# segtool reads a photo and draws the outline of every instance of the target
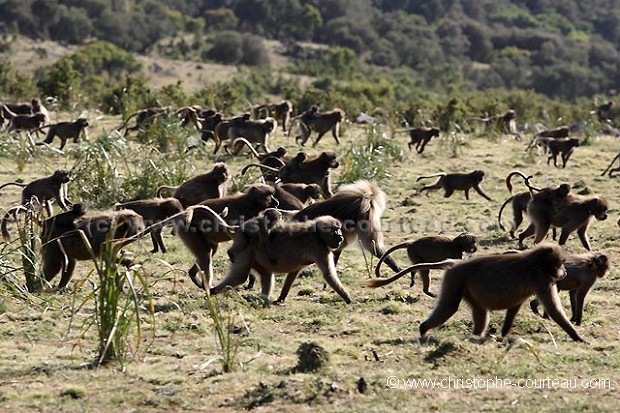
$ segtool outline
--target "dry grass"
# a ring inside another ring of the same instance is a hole
[[[421,293],[420,281],[411,289],[406,278],[388,287],[372,290],[362,287],[367,274],[362,254],[355,246],[344,253],[337,269],[354,302],[348,306],[324,284],[314,267],[294,285],[286,305],[262,307],[258,291],[241,290],[222,298],[241,313],[250,331],[239,325],[244,344],[239,351],[239,361],[249,361],[261,348],[258,358],[233,373],[222,374],[218,363],[208,363],[219,354],[204,296],[182,272],[191,265],[191,257],[179,241],[166,232],[169,254],[149,255],[149,238],[130,247],[151,274],[156,311],[154,325],[142,325],[154,335],[144,334],[149,350],[120,371],[110,366],[91,371],[80,366],[95,356],[96,334],[80,341],[80,330],[68,330],[71,313],[71,295],[45,292],[28,302],[8,296],[1,297],[0,332],[0,403],[5,411],[228,411],[248,409],[259,411],[348,411],[381,412],[406,408],[412,411],[616,411],[619,366],[620,273],[615,266],[588,296],[583,324],[577,330],[592,343],[588,346],[573,343],[556,324],[536,317],[525,307],[517,317],[509,345],[496,336],[504,314],[492,314],[490,338],[482,341],[471,336],[471,318],[465,306],[442,328],[431,331],[429,343],[419,344],[416,329],[432,308],[435,301]],[[590,232],[593,249],[609,253],[613,263],[619,259],[616,201],[620,194],[618,182],[598,175],[620,148],[620,143],[609,136],[596,139],[591,145],[578,148],[566,169],[547,168],[544,157],[528,157],[523,144],[506,137],[499,142],[469,137],[460,158],[449,158],[450,146],[446,138],[430,142],[423,157],[408,152],[402,162],[387,165],[392,177],[380,182],[389,199],[384,218],[387,245],[441,231],[453,235],[467,229],[480,237],[480,254],[501,251],[517,245],[496,227],[496,211],[508,195],[502,180],[514,167],[538,175],[534,181],[541,185],[557,182],[584,183],[592,193],[603,193],[611,203],[611,219],[594,223]],[[568,389],[389,389],[385,383],[389,376],[424,379],[464,378],[541,379],[612,379],[612,390]],[[468,171],[479,168],[487,172],[482,187],[496,202],[488,202],[474,193],[467,202],[460,193],[447,200],[437,191],[427,196],[417,194],[416,176],[442,171]],[[17,173],[14,160],[4,159],[0,166],[0,182],[21,178],[28,180],[51,172],[55,166],[72,166],[71,156],[48,154],[27,165],[24,173]],[[317,373],[296,373],[297,349],[305,341],[315,341],[330,353],[329,366]],[[351,141],[360,141],[362,130],[350,126],[340,148],[325,138],[321,149],[333,149],[343,155]],[[210,147],[195,154],[196,172],[211,169]],[[18,200],[18,188],[2,190],[2,205],[6,208]],[[94,122],[91,134],[118,124],[118,119],[100,118]],[[221,275],[228,266],[224,246],[216,256],[215,273]],[[90,271],[90,263],[79,263],[73,286]],[[292,140],[278,135],[273,144],[297,150]],[[247,159],[225,159],[237,175]],[[573,253],[583,251],[575,236],[571,237],[566,248]],[[441,275],[434,271],[431,290],[438,292]],[[358,392],[358,381],[363,377],[368,386],[364,394]],[[541,361],[537,359],[522,339],[530,343]],[[86,307],[74,323],[93,309]],[[397,255],[399,263],[405,264],[404,255]],[[405,147],[405,137],[397,139]]]

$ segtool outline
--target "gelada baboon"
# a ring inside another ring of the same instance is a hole
[[[68,210],[67,204],[71,205],[71,201],[67,198],[68,183],[70,180],[69,171],[58,169],[50,176],[34,180],[27,184],[15,182],[10,182],[0,186],[1,189],[7,186],[14,185],[22,187],[21,202],[21,206],[26,205],[31,202],[32,197],[36,197],[39,202],[45,206],[48,215],[52,216],[52,208],[49,202],[54,199],[63,210]],[[0,225],[3,239],[7,241],[10,240],[10,235],[7,229],[7,226],[10,216],[14,216],[19,208],[11,208],[4,216]]]
[[[610,122],[610,119],[608,119],[609,113],[610,112],[613,105],[613,101],[610,100],[605,103],[597,106],[595,110],[590,113],[592,114],[596,114],[599,122]]]
[[[178,214],[184,210],[183,206],[179,200],[175,198],[156,198],[150,199],[138,200],[115,204],[114,209],[118,211],[123,209],[132,210],[142,217],[147,228],[168,218]],[[153,245],[152,253],[157,253],[160,249],[162,253],[166,253],[167,249],[162,238],[162,227],[153,228],[150,233]],[[181,217],[178,219],[182,220],[185,218]]]
[[[317,136],[313,144],[313,147],[317,145],[320,140],[326,133],[331,131],[331,133],[337,144],[339,144],[339,133],[340,123],[344,121],[345,117],[345,113],[342,109],[336,108],[330,111],[324,112],[319,112],[317,107],[313,106],[313,107],[300,116],[300,124],[301,134],[295,138],[296,142],[302,146],[304,146],[313,131],[317,132]]]
[[[299,272],[307,266],[315,263],[318,267],[326,281],[343,299],[347,304],[352,300],[336,274],[333,251],[339,248],[344,239],[341,229],[341,224],[338,219],[328,216],[323,216],[303,222],[286,222],[280,221],[270,229],[267,237],[261,243],[259,235],[237,234],[228,229],[229,235],[233,240],[234,260],[225,278],[217,285],[209,290],[211,294],[218,294],[228,287],[233,287],[244,284],[251,270],[256,271],[260,275],[262,295],[269,297],[272,292],[274,280],[274,273],[288,273],[278,302],[284,300]],[[227,223],[223,222],[219,225],[224,228]],[[213,211],[212,216],[218,217]]]
[[[480,170],[476,170],[470,173],[452,173],[448,174],[444,173],[440,173],[427,176],[421,176],[417,178],[416,182],[423,179],[438,177],[440,178],[433,184],[425,186],[419,191],[421,193],[426,190],[444,189],[444,197],[448,198],[453,194],[455,190],[463,190],[465,194],[465,198],[469,201],[469,192],[472,188],[487,200],[494,201],[481,190],[480,185],[485,173]]]
[[[67,140],[72,138],[74,143],[79,143],[82,132],[86,133],[86,129],[89,125],[87,119],[83,118],[79,118],[73,122],[62,122],[55,124],[42,126],[34,131],[35,132],[46,128],[50,128],[44,141],[40,142],[36,145],[51,144],[57,135],[61,141],[60,148],[61,151],[65,146]]]
[[[219,243],[231,240],[228,233],[219,225],[219,221],[209,212],[204,209],[196,208],[188,208],[188,214],[192,214],[188,224],[177,228],[178,235],[197,260],[187,273],[191,279],[199,288],[210,288],[213,276],[212,259],[217,250]],[[243,193],[216,199],[210,199],[203,201],[201,205],[207,206],[218,214],[222,214],[226,208],[225,222],[229,225],[237,225],[243,220],[247,220],[258,215],[263,210],[273,206],[274,189],[267,185],[255,184],[245,188]],[[202,280],[197,276],[201,271]]]
[[[443,325],[458,309],[463,298],[471,307],[473,319],[473,334],[483,336],[489,321],[489,311],[498,310],[507,310],[501,333],[504,338],[510,331],[516,316],[521,306],[530,296],[535,295],[552,319],[575,341],[585,342],[576,331],[566,316],[560,302],[556,282],[565,276],[564,262],[565,258],[560,247],[551,245],[545,245],[523,252],[483,256],[460,262],[452,262],[452,267],[445,272],[437,304],[429,316],[419,327],[422,339],[430,329]],[[425,268],[426,264],[417,264],[418,269]],[[437,264],[428,264],[435,269]]]
[[[17,114],[13,112],[5,105],[3,105],[3,111],[4,115],[8,120],[7,132],[17,131],[18,132],[22,131],[29,132],[37,132],[36,130],[42,126],[47,121],[47,116],[43,113],[39,112],[32,114]]]
[[[266,118],[271,115],[282,127],[283,132],[285,133],[288,131],[286,130],[293,108],[292,104],[289,100],[284,100],[278,103],[262,105],[256,108],[257,117],[262,119]]]
[[[612,178],[613,178],[613,174],[619,171],[620,171],[620,166],[616,168],[611,168],[614,163],[617,159],[620,159],[620,151],[612,160],[606,170],[600,175],[603,176],[609,171],[609,177]]]
[[[338,250],[334,252],[334,262],[337,263],[342,250],[357,238],[363,248],[379,258],[384,254],[385,250],[383,235],[381,228],[380,218],[386,206],[386,196],[376,183],[364,180],[360,180],[340,187],[333,197],[313,204],[296,213],[292,218],[293,221],[302,221],[311,220],[323,216],[330,216],[339,220],[342,225],[342,231],[345,239]],[[400,271],[399,267],[391,256],[385,258],[386,264],[394,271]],[[285,281],[285,285],[291,286],[298,274],[290,272]],[[284,288],[278,300],[283,302],[288,292]]]
[[[215,112],[207,117],[198,121],[197,121],[200,127],[199,129],[201,141],[205,145],[209,140],[213,140],[215,144],[213,154],[216,154],[222,144],[215,132],[217,125],[223,121],[222,113]],[[198,147],[197,145],[191,145],[186,149],[186,153],[187,152]]]
[[[156,196],[161,197],[162,190],[173,190],[172,196],[180,201],[185,209],[189,206],[198,204],[205,200],[215,198],[220,198],[226,194],[226,185],[229,175],[228,167],[223,163],[216,163],[210,172],[196,176],[176,187],[168,186],[161,186],[157,188]]]
[[[47,219],[43,226],[41,239],[42,271],[46,281],[50,282],[61,271],[61,279],[57,289],[63,289],[70,280],[75,268],[76,261],[83,260],[89,260],[100,255],[107,241],[111,240],[120,242],[115,246],[115,251],[120,251],[120,247],[136,240],[134,236],[140,233],[144,228],[144,223],[141,216],[132,211],[126,210],[102,213],[88,217],[84,216],[85,208],[84,204],[75,204],[72,210]],[[84,241],[80,231],[86,237],[92,249],[92,255]]]
[[[562,229],[559,241],[559,245],[564,245],[572,232],[576,231],[584,247],[589,251],[591,250],[587,234],[587,230],[594,216],[598,221],[607,219],[608,202],[601,196],[587,197],[570,193],[570,185],[563,184],[558,187],[551,187],[534,194],[526,209],[531,222],[526,230],[519,234],[519,248],[525,248],[523,242],[527,238],[535,234],[534,244],[541,242],[547,234],[551,226]]]
[[[216,114],[218,112],[215,110],[210,108],[208,109],[204,109],[199,105],[194,105],[190,106],[179,108],[175,113],[175,115],[182,115],[181,127],[184,127],[191,123],[195,126],[196,130],[201,131],[204,127],[203,123],[205,119]]]
[[[506,200],[501,207],[498,214],[498,227],[503,231],[507,231],[501,221],[501,217],[503,210],[509,202],[511,204],[513,212],[513,219],[511,227],[509,231],[510,235],[514,240],[515,236],[514,232],[515,232],[523,221],[523,216],[527,211],[527,206],[531,199],[531,195],[529,191],[525,191],[513,195]]]
[[[259,148],[266,152],[270,152],[268,145],[270,134],[277,126],[277,121],[273,118],[265,118],[267,119],[253,120],[247,120],[237,123],[231,123],[227,130],[226,137],[227,135],[228,141],[224,145],[225,151],[230,155],[237,155],[243,146],[243,144],[239,143],[235,146],[233,144],[236,139],[242,137]],[[220,133],[217,134],[221,137]]]
[[[556,284],[559,291],[565,290],[569,292],[572,315],[570,321],[579,326],[582,320],[584,301],[586,296],[598,278],[602,278],[609,269],[609,260],[606,254],[600,253],[586,253],[588,254],[568,255],[565,263],[566,275],[563,279],[559,280]],[[539,300],[535,298],[530,303],[530,307],[535,314],[539,314],[538,310]]]
[[[404,248],[407,248],[407,254],[412,264],[423,263],[430,263],[442,261],[448,259],[462,259],[464,253],[475,253],[477,250],[475,236],[467,233],[463,233],[453,238],[441,235],[424,237],[414,241],[405,242],[392,247],[386,251],[376,265],[375,272],[376,277],[381,277],[380,268],[382,263],[393,251]],[[420,270],[420,274],[423,284],[423,292],[430,297],[436,297],[436,295],[430,291],[430,269]],[[388,278],[376,278],[367,282],[367,286],[374,288],[390,284],[399,278],[392,277]],[[411,288],[414,284],[414,278],[416,271],[411,271]],[[406,274],[401,272],[401,276]]]
[[[425,147],[431,139],[434,136],[438,137],[440,133],[440,130],[436,128],[420,127],[418,128],[414,128],[409,131],[411,141],[408,144],[409,150],[411,150],[413,145],[416,145],[416,151],[421,155],[424,151]]]
[[[259,167],[261,170],[268,171],[274,174],[271,178],[276,179],[280,179],[282,183],[294,183],[317,184],[321,187],[322,195],[326,198],[332,197],[330,170],[340,167],[334,152],[323,152],[317,156],[308,156],[305,152],[300,152],[280,168],[274,168],[261,164],[251,164],[247,165],[243,168],[241,173],[245,174],[250,167]]]
[[[547,163],[548,165],[552,159],[555,167],[557,167],[557,156],[560,155],[562,160],[562,168],[565,168],[567,162],[570,158],[575,148],[580,146],[580,140],[573,138],[568,139],[562,139],[552,140],[547,143],[550,153]]]
[[[137,131],[146,126],[154,122],[158,118],[164,115],[170,114],[172,110],[170,107],[150,107],[152,108],[147,108],[136,111],[127,117],[127,118],[116,130],[120,132],[123,128],[126,128],[123,136],[125,136],[131,131]],[[127,125],[132,118],[136,117],[135,125],[131,127],[127,127]]]
[[[290,183],[281,184],[282,189],[290,193],[298,199],[305,205],[310,199],[317,200],[321,195],[321,187],[316,184]]]

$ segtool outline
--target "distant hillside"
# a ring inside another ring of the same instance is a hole
[[[305,41],[325,44],[353,52],[357,59],[347,69],[348,74],[372,67],[413,70],[416,83],[429,90],[440,90],[455,85],[472,89],[503,88],[531,89],[550,96],[569,98],[599,94],[613,95],[620,87],[620,2],[613,0],[271,0],[82,0],[2,0],[0,4],[0,30],[6,33],[18,33],[34,38],[55,40],[65,44],[79,44],[91,38],[107,40],[129,51],[178,59],[218,62],[233,65],[274,65],[264,39],[280,41],[295,73],[313,75],[331,71],[330,67],[348,59],[346,53],[326,55],[327,51],[302,46]],[[193,76],[192,69],[184,72],[183,79]]]

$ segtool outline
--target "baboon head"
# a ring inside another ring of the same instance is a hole
[[[34,114],[32,119],[33,119],[38,122],[44,122],[46,119],[46,115],[42,113],[39,112],[39,113]]]
[[[606,220],[607,216],[608,204],[605,198],[601,197],[596,197],[588,202],[591,215],[594,215],[597,220]]]
[[[538,276],[542,277],[539,281],[544,281],[552,284],[562,279],[566,276],[566,270],[563,263],[566,261],[566,256],[560,247],[556,245],[543,245],[531,253],[529,257],[534,265],[538,273]]]
[[[247,194],[259,205],[263,208],[267,208],[275,205],[276,201],[275,196],[275,189],[271,186],[263,184],[255,184],[249,186],[245,188],[243,192]]]
[[[484,171],[480,170],[475,170],[472,174],[477,183],[480,183],[482,180],[485,174]]]
[[[594,267],[593,269],[598,278],[602,278],[609,269],[609,260],[606,254],[602,253],[595,253],[590,265]]]
[[[570,140],[572,146],[577,147],[581,146],[580,145],[580,141],[578,139],[572,138]]]
[[[475,236],[471,234],[467,233],[462,233],[457,236],[453,241],[463,252],[474,253],[477,251],[476,241],[477,241]]]
[[[70,175],[69,171],[62,169],[58,169],[54,172],[53,177],[57,182],[64,183],[68,183],[70,180]]]
[[[555,195],[562,198],[567,196],[571,190],[571,185],[566,183],[562,183],[555,191]]]
[[[228,168],[226,164],[222,163],[216,163],[213,168],[211,172],[215,178],[218,183],[218,184],[222,184],[226,182],[228,180],[229,174]]]
[[[306,187],[305,192],[309,197],[313,199],[317,199],[320,197],[321,193],[321,187],[317,184],[310,184]]]
[[[85,118],[79,117],[76,122],[80,127],[84,128],[89,126],[89,124],[86,118]]]
[[[435,136],[438,137],[440,133],[440,130],[437,128],[432,128],[431,131],[431,136]]]
[[[321,237],[331,251],[339,249],[341,245],[344,240],[344,237],[341,228],[341,224],[339,220],[333,217],[329,216],[324,216],[319,218],[319,222],[317,222],[317,229]]]
[[[275,156],[280,158],[284,157],[287,153],[287,149],[283,147],[278,147],[276,151],[276,152]]]

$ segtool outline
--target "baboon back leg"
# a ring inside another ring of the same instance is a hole
[[[523,221],[523,213],[522,209],[517,207],[513,207],[513,217],[514,215],[512,226],[509,232],[512,238],[516,238],[515,237],[514,233],[519,226],[520,226]]]
[[[76,262],[74,259],[67,257],[68,259],[66,263],[66,267],[63,268],[62,272],[61,279],[57,288],[60,290],[61,289],[65,288],[71,278],[75,268]]]
[[[583,310],[585,298],[590,288],[588,287],[581,287],[575,291],[571,291],[571,296],[572,316],[572,320],[576,325],[580,325],[582,321]],[[574,305],[572,304],[574,300]]]
[[[520,305],[507,309],[506,314],[504,322],[502,329],[502,337],[505,337],[510,331],[512,327],[515,318],[520,308],[521,304],[518,304]]]
[[[339,133],[339,123],[336,123],[332,129],[331,128],[332,135],[338,145],[339,145],[339,141],[338,137]]]
[[[550,228],[550,223],[549,221],[544,219],[540,219],[538,222],[538,226],[535,227],[535,238],[534,243],[537,244],[541,242],[546,236],[547,235]],[[561,242],[560,245],[562,245]]]
[[[198,279],[197,275],[200,271],[197,265],[198,264],[193,264],[191,268],[188,270],[188,274],[193,283],[199,288],[204,288],[204,285],[203,285],[201,280]]]
[[[445,192],[444,195],[445,198],[449,198],[454,192],[454,190],[450,187],[445,187],[444,192]],[[468,200],[468,196],[466,192],[466,197]]]
[[[423,286],[423,292],[428,296],[429,296],[435,299],[436,295],[430,291],[430,270],[420,270],[420,275],[422,280]]]
[[[257,270],[261,281],[261,293],[265,298],[269,298],[273,290],[273,287],[275,282],[275,278],[273,273],[267,270],[261,268],[260,270]]]
[[[524,231],[519,234],[519,246],[520,248],[524,248],[523,242],[526,238],[530,237],[535,234],[535,228],[533,224],[530,224]]]
[[[471,305],[473,321],[473,334],[480,336],[484,333],[488,325],[489,319],[489,312],[485,308],[481,307],[476,304]]]
[[[299,271],[298,271],[287,274],[287,275],[280,294],[277,300],[276,299],[276,303],[280,303],[284,302],[289,293],[291,288],[299,273]]]
[[[153,249],[149,252],[153,253],[157,253],[159,250],[159,242],[156,235],[156,231],[152,231],[150,235],[152,241],[153,247]],[[163,250],[162,248],[162,252],[166,252]]]
[[[321,132],[323,133],[319,133],[312,146],[315,147],[321,139],[325,134],[327,132]],[[334,136],[337,142],[338,142],[337,138]]]
[[[530,307],[533,313],[537,315],[540,315],[538,308],[539,303],[537,299],[535,298],[530,301]]]
[[[411,278],[410,287],[413,287],[415,284],[415,277],[416,271],[412,271],[411,274]]]
[[[304,146],[311,134],[311,130],[305,125],[302,123],[300,123],[301,134],[296,137],[295,140],[298,143],[302,146]]]
[[[569,297],[570,299],[572,316],[570,320],[576,324],[578,324],[574,322],[576,321],[577,309],[576,290],[570,290],[569,293]]]
[[[464,193],[466,200],[469,200],[469,188],[468,188],[464,190]],[[447,198],[450,195],[446,195]],[[451,196],[451,193],[450,194]]]
[[[44,255],[43,265],[42,272],[45,280],[49,282],[61,271],[62,267],[62,263],[61,259],[52,259],[48,258]],[[58,250],[57,254],[61,254],[60,250]],[[49,254],[50,257],[53,254]]]
[[[461,296],[451,297],[444,299],[440,298],[435,308],[429,316],[419,327],[421,336],[424,336],[428,330],[439,326],[445,323],[451,316],[455,314],[459,307]]]

